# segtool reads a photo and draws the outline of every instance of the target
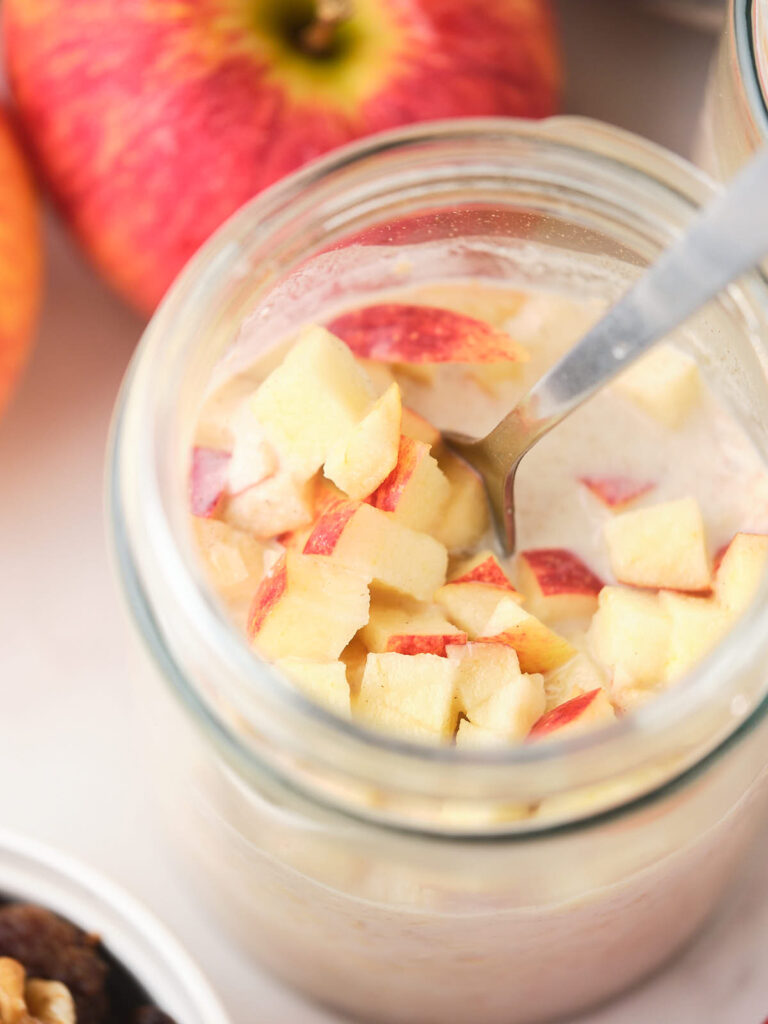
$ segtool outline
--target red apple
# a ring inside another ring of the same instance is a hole
[[[636,499],[652,490],[656,486],[650,482],[639,481],[623,476],[583,476],[578,479],[595,497],[611,510],[620,510]]]
[[[396,466],[367,499],[368,503],[381,510],[392,513],[394,518],[413,529],[429,531],[450,498],[450,484],[431,455],[429,445],[403,435],[400,439]]]
[[[518,568],[520,588],[525,597],[525,601],[532,613],[541,618],[548,619],[592,615],[597,609],[597,600],[604,583],[583,561],[570,551],[563,549],[538,549],[521,552],[518,558]]]
[[[223,450],[197,446],[193,449],[190,476],[190,500],[192,515],[208,518],[214,517],[221,507],[225,496],[230,453]]]
[[[451,633],[449,634],[440,634],[420,635],[408,634],[392,635],[387,642],[386,651],[408,655],[429,654],[445,657],[447,645],[459,646],[467,643],[467,633]]]
[[[42,255],[38,206],[30,175],[6,114],[0,108],[0,411],[6,404],[26,361],[37,317],[42,283]]]
[[[559,73],[553,22],[549,0],[314,0],[192,0],[127,2],[119,0],[23,0],[5,0],[3,10],[8,72],[33,149],[61,207],[93,258],[117,288],[143,310],[151,310],[194,250],[237,208],[269,184],[309,160],[354,138],[406,123],[472,115],[547,116],[556,107]]]
[[[480,320],[450,310],[428,306],[391,303],[367,306],[341,315],[328,324],[328,330],[347,343],[357,357],[382,362],[408,364],[521,362],[528,358],[528,353],[506,333]]]
[[[458,568],[458,574],[452,577],[449,582],[450,584],[473,583],[481,583],[515,593],[514,588],[493,554],[489,552],[482,552],[479,556],[469,559]]]

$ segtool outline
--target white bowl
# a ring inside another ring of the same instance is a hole
[[[88,867],[51,848],[0,829],[0,898],[33,903],[52,910],[87,932],[98,934],[104,946],[134,977],[145,990],[150,1000],[179,1024],[232,1024],[222,1006],[200,970],[171,934],[132,897]]]

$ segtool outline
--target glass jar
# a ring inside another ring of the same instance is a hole
[[[718,180],[728,180],[760,146],[768,142],[768,106],[765,101],[768,90],[768,2],[764,0],[729,0],[728,12],[720,43],[711,70],[697,146],[697,161]]]
[[[494,752],[421,747],[358,728],[309,703],[250,650],[204,583],[193,552],[187,502],[188,453],[200,400],[215,371],[228,372],[335,305],[415,282],[474,278],[546,287],[611,299],[679,233],[713,186],[687,163],[634,136],[582,119],[562,118],[538,123],[479,119],[420,126],[373,138],[339,152],[282,182],[237,213],[191,262],[147,329],[125,383],[115,419],[110,485],[116,555],[128,601],[154,668],[144,702],[155,733],[174,837],[201,872],[195,892],[209,898],[257,959],[312,996],[359,1019],[399,1022],[530,1024],[584,1008],[622,989],[669,959],[713,910],[756,828],[766,797],[768,608],[760,602],[691,677],[610,727],[584,735]],[[765,282],[756,276],[733,287],[692,322],[683,341],[764,455],[768,455]],[[247,319],[247,345],[238,336]]]

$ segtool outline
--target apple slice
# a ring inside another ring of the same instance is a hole
[[[597,610],[597,598],[604,584],[588,566],[572,552],[564,549],[547,548],[522,551],[518,557],[518,580],[528,608],[537,617],[547,620],[571,617],[590,616]]]
[[[703,520],[698,503],[693,497],[689,497],[620,514],[605,524],[604,530],[613,571],[618,581],[640,587],[672,589],[693,592],[708,592],[711,587],[711,574]]]
[[[608,682],[605,671],[600,667],[585,653],[579,652],[572,660],[547,675],[544,684],[547,711],[582,693],[606,686]]]
[[[397,653],[373,653],[368,656],[359,695],[354,708],[362,719],[384,726],[392,725],[397,732],[399,722],[412,723],[436,737],[449,738],[453,735],[456,719],[454,696],[457,667],[452,660],[429,654],[404,655]]]
[[[362,420],[332,448],[324,464],[325,475],[351,498],[360,499],[367,497],[387,478],[397,465],[400,446],[400,433],[402,404],[399,386],[395,383],[381,396]]]
[[[228,467],[231,456],[228,451],[196,446],[192,449],[192,457],[190,475],[190,505],[192,514],[197,517],[212,518],[221,510],[225,499]]]
[[[329,324],[329,330],[348,344],[356,356],[379,361],[410,364],[520,362],[528,359],[528,352],[506,333],[479,320],[450,310],[427,306],[390,303],[364,307],[338,317]]]
[[[619,376],[614,386],[617,393],[626,398],[667,427],[676,428],[682,425],[700,395],[700,377],[696,361],[673,345],[659,345]]]
[[[579,695],[545,713],[534,725],[529,734],[531,739],[540,739],[555,732],[560,736],[565,731],[573,732],[609,722],[615,718],[615,712],[605,690],[599,688]]]
[[[312,481],[298,481],[285,471],[281,471],[261,482],[229,498],[224,508],[223,518],[232,525],[249,532],[260,538],[270,538],[297,530],[312,522],[314,511],[314,486]]]
[[[665,681],[674,681],[683,675],[714,648],[733,623],[731,615],[715,599],[698,597],[663,591],[659,595],[660,605],[669,616],[671,627],[665,674]]]
[[[655,488],[655,483],[640,481],[624,476],[581,476],[578,481],[584,486],[606,507],[612,511],[620,511],[630,504]]]
[[[444,582],[447,563],[447,554],[444,547],[428,535],[414,531],[398,523],[386,513],[368,504],[341,500],[328,508],[318,520],[304,548],[304,554],[327,556],[340,565],[393,590],[423,600],[430,600],[436,589]]]
[[[516,649],[521,669],[524,673],[543,673],[557,668],[576,655],[577,650],[564,638],[551,630],[538,619],[519,606],[514,599],[506,597],[501,600],[484,628],[484,635],[477,640],[482,643],[503,643]]]
[[[457,564],[453,575],[447,584],[435,591],[435,599],[454,622],[472,638],[476,638],[481,632],[503,597],[510,597],[521,602],[522,598],[515,590],[494,555],[488,551],[482,551],[476,555]]]
[[[470,719],[477,726],[499,734],[512,741],[522,741],[545,712],[545,699],[543,685],[543,677],[539,674],[523,674],[517,679],[499,688],[489,699],[476,709]]]
[[[467,636],[446,619],[436,606],[400,599],[396,602],[385,597],[377,597],[372,603],[368,624],[360,631],[360,636],[369,651],[408,654],[428,653],[445,657],[447,643],[458,645],[466,643]]]
[[[369,607],[368,581],[359,574],[351,572],[329,559],[287,551],[264,577],[252,603],[248,619],[248,635],[263,656],[272,659],[295,657],[318,661],[335,661],[359,628],[367,622]]]
[[[715,577],[715,594],[718,601],[734,616],[741,614],[754,599],[768,566],[768,536],[761,534],[737,533],[724,551],[718,565]]]
[[[314,326],[304,330],[278,368],[272,372],[249,401],[250,408],[291,473],[299,480],[307,480],[320,468],[336,445],[366,414],[376,396],[370,380],[344,344],[321,327]]]
[[[204,562],[206,573],[213,587],[225,599],[235,600],[248,598],[255,593],[263,572],[264,552],[263,546],[251,535],[219,520],[194,517],[193,521],[196,543]]]
[[[415,440],[420,441],[428,445],[432,451],[437,452],[442,442],[442,436],[439,430],[423,417],[408,407],[403,407],[402,411],[401,430],[404,435]]]
[[[427,444],[402,435],[399,442],[396,464],[387,477],[367,499],[368,503],[381,510],[393,514],[394,518],[404,525],[417,530],[428,531],[440,516],[450,496],[450,485],[431,455]]]
[[[453,584],[468,583],[480,583],[488,585],[511,594],[517,593],[506,573],[495,556],[491,551],[485,549],[472,556],[462,559],[455,563],[449,582]]]
[[[660,603],[657,595],[622,587],[606,586],[600,593],[598,610],[593,618],[588,634],[590,650],[598,662],[607,667],[613,674],[612,687],[618,690],[628,687],[652,687],[664,679],[669,652],[671,622],[668,615]]]
[[[276,667],[288,677],[300,690],[317,703],[341,717],[347,718],[351,717],[350,702],[350,689],[347,681],[345,665],[341,661],[319,662],[293,657],[277,660]]]
[[[434,536],[452,552],[465,551],[478,543],[490,527],[490,518],[485,489],[481,478],[466,462],[451,452],[445,451],[439,456],[438,465],[450,484],[450,496],[437,524],[433,529]]]

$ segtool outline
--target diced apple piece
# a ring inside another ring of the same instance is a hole
[[[470,720],[480,727],[504,736],[511,740],[521,741],[528,735],[531,729],[545,712],[545,698],[543,686],[543,677],[539,674],[523,674],[517,679],[500,688],[484,703],[476,709]]]
[[[459,724],[455,740],[457,748],[478,749],[502,746],[509,742],[508,738],[501,734],[478,726],[467,719],[461,719]]]
[[[590,648],[597,661],[607,667],[614,675],[613,686],[648,687],[656,685],[664,678],[669,649],[671,623],[667,614],[661,606],[657,595],[620,587],[606,586],[600,593],[598,610],[593,618],[588,635]]]
[[[396,465],[374,492],[367,499],[368,503],[382,511],[391,513],[397,521],[413,529],[425,531],[429,530],[441,515],[450,495],[450,485],[435,460],[429,453],[429,445],[402,435],[399,443]]]
[[[355,698],[359,692],[369,651],[358,635],[354,637],[341,653],[340,659],[346,667],[347,680],[352,697]]]
[[[368,581],[357,573],[351,572],[331,560],[288,551],[281,557],[261,583],[252,603],[248,620],[248,635],[263,656],[272,659],[295,657],[319,661],[335,661],[359,628],[367,622],[369,607]]]
[[[612,511],[620,511],[640,497],[654,489],[655,484],[617,475],[618,476],[584,476],[579,478],[579,482],[584,486],[606,507]]]
[[[250,597],[257,589],[263,570],[263,547],[254,537],[219,520],[194,517],[193,522],[197,547],[203,558],[207,574],[214,588],[226,599],[240,599]]]
[[[544,682],[547,711],[582,693],[606,686],[607,682],[606,673],[587,655],[581,651],[570,661],[547,675]]]
[[[530,732],[530,738],[539,739],[556,731],[559,737],[564,731],[573,732],[609,722],[615,718],[615,711],[604,689],[596,689],[577,696],[545,713],[535,724]]]
[[[332,448],[324,465],[325,475],[351,498],[360,499],[367,497],[387,478],[397,465],[400,446],[401,399],[399,386],[395,383],[381,396],[362,420]]]
[[[652,350],[629,369],[620,375],[614,386],[618,393],[666,426],[676,428],[682,425],[700,395],[700,378],[697,364],[691,357],[672,345],[660,345]]]
[[[456,718],[454,696],[457,667],[452,660],[429,654],[406,655],[395,653],[375,653],[368,656],[360,692],[356,702],[356,709],[362,718],[375,719],[382,707],[440,737],[449,738],[453,735]]]
[[[377,395],[383,395],[396,380],[395,376],[390,367],[383,363],[370,360],[358,360],[359,365],[363,368],[365,372],[370,379]]]
[[[228,451],[197,446],[193,448],[190,475],[190,505],[192,514],[198,517],[213,518],[221,508],[225,498],[227,479],[227,469],[231,457]]]
[[[350,707],[350,689],[347,681],[345,665],[341,661],[323,662],[311,661],[299,658],[291,657],[278,660],[275,665],[304,693],[313,700],[341,717],[349,718],[351,714]]]
[[[368,650],[376,652],[389,651],[404,654],[429,653],[445,657],[446,644],[465,644],[467,637],[443,616],[436,606],[400,599],[396,601],[378,598],[372,604],[368,623],[359,633]]]
[[[447,656],[457,665],[456,686],[457,711],[465,713],[470,720],[475,721],[475,712],[499,690],[522,675],[517,655],[514,649],[505,644],[481,643],[471,643],[464,646],[448,645]]]
[[[713,599],[662,591],[659,595],[660,604],[670,618],[671,628],[665,676],[666,681],[674,681],[684,674],[713,649],[732,624],[732,616]]]
[[[498,588],[505,591],[509,594],[517,593],[506,573],[493,553],[487,550],[483,550],[468,558],[462,559],[455,564],[449,579],[449,583],[481,583]]]
[[[703,520],[697,501],[690,497],[624,513],[607,522],[604,529],[613,572],[620,582],[640,587],[672,589],[693,592],[708,592],[711,586],[711,574]]]
[[[403,407],[402,411],[401,430],[405,436],[426,444],[436,453],[442,442],[442,436],[439,430],[433,426],[430,422],[408,407]]]
[[[737,533],[724,552],[717,569],[715,579],[715,594],[719,602],[734,616],[741,614],[749,605],[755,597],[768,565],[768,536],[759,534]]]
[[[391,734],[402,740],[406,740],[415,743],[440,744],[445,742],[446,737],[433,729],[403,714],[394,707],[381,703],[366,701],[361,705],[359,696],[352,709],[356,711],[357,720],[366,727]]]
[[[341,501],[330,507],[318,520],[304,548],[304,554],[328,556],[336,563],[384,586],[421,600],[428,600],[444,581],[447,563],[447,554],[444,547],[431,537],[402,526],[387,514],[365,503]]]
[[[598,595],[603,586],[602,581],[583,561],[570,551],[563,549],[536,549],[521,552],[518,558],[518,580],[525,602],[531,613],[545,620],[571,617],[590,616],[596,611]]]
[[[453,621],[473,639],[480,634],[503,597],[511,597],[520,602],[523,596],[517,593],[493,554],[487,551],[483,551],[456,564],[452,577],[448,583],[435,592],[435,600],[442,606],[449,618]]]
[[[450,485],[450,496],[437,524],[433,529],[434,536],[444,544],[449,551],[463,551],[478,543],[490,526],[489,510],[483,482],[477,473],[462,459],[447,450],[440,458],[438,463]]]
[[[528,360],[528,352],[505,332],[482,321],[450,310],[427,306],[390,303],[364,307],[337,317],[329,325],[329,330],[344,341],[357,357],[413,365],[439,363],[486,363]]]
[[[334,447],[366,414],[375,396],[371,382],[343,342],[320,327],[309,327],[303,331],[279,367],[270,374],[250,400],[250,408],[291,473],[300,480],[307,480],[320,468]]]
[[[311,523],[314,512],[314,488],[312,482],[298,482],[286,472],[282,471],[230,498],[224,507],[223,518],[232,525],[250,532],[260,538],[270,538],[299,529]]]
[[[577,651],[566,639],[551,630],[538,619],[523,609],[511,598],[504,598],[498,605],[483,630],[484,634],[477,642],[507,644],[516,650],[521,670],[525,673],[547,672],[558,667],[576,655]]]
[[[230,494],[234,495],[262,482],[272,476],[278,471],[279,465],[277,454],[252,409],[252,395],[238,405],[231,418],[231,432],[233,439],[232,456],[228,466],[227,481],[227,488]]]

